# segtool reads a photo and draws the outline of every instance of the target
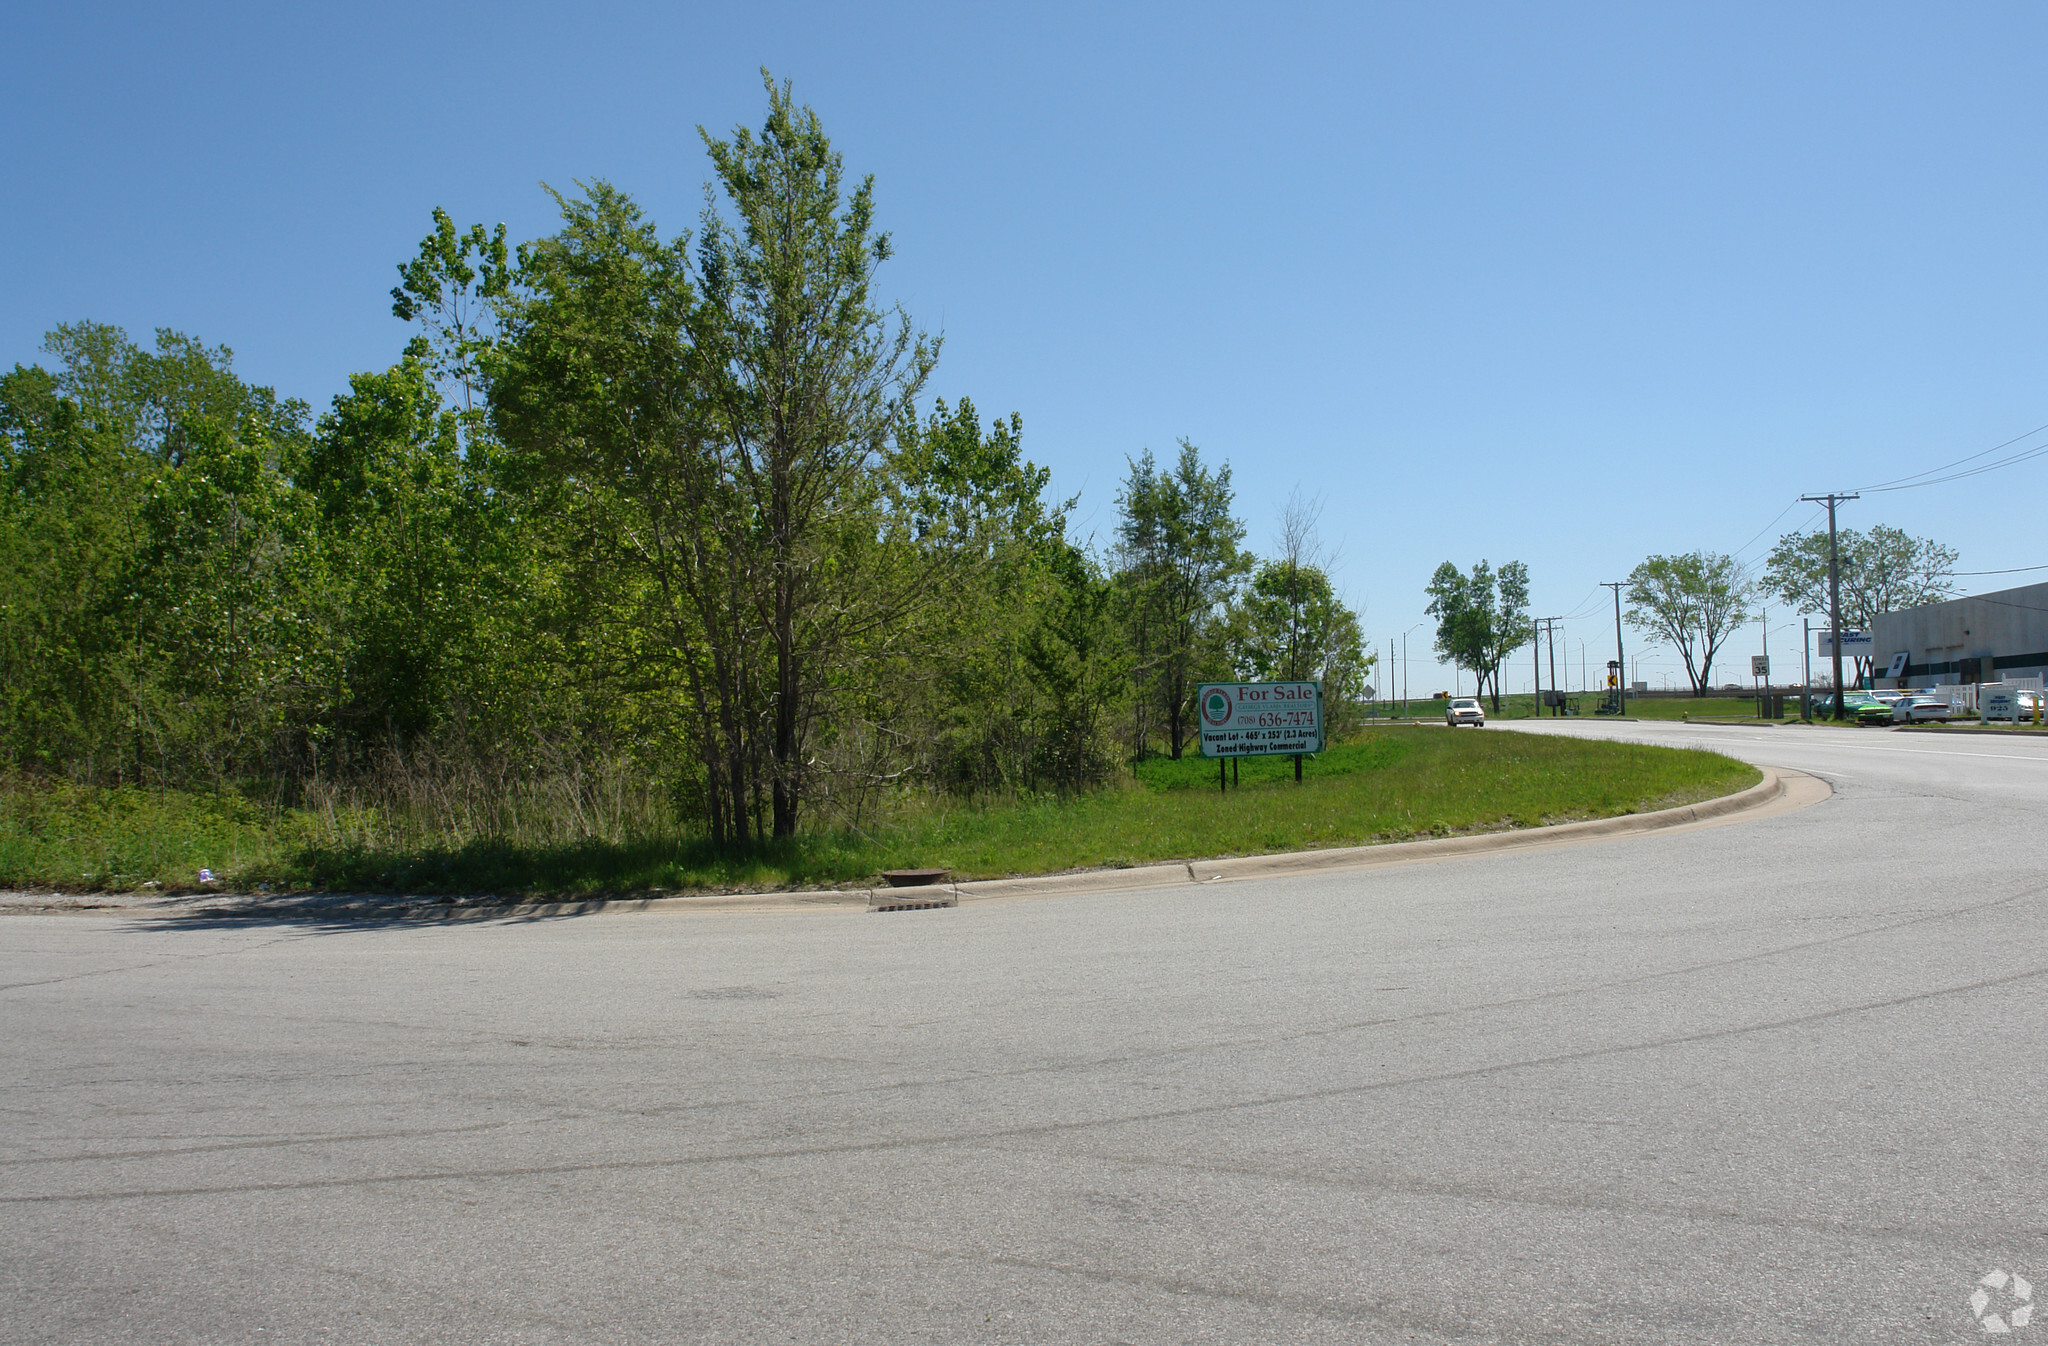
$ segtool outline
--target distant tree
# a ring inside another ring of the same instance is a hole
[[[1499,714],[1501,693],[1499,671],[1508,654],[1530,641],[1532,627],[1527,613],[1529,582],[1526,566],[1518,561],[1505,563],[1496,573],[1483,558],[1467,576],[1448,560],[1438,567],[1426,589],[1431,599],[1426,613],[1437,618],[1436,654],[1457,667],[1474,671],[1478,695],[1491,694],[1495,712]]]
[[[1672,645],[1680,654],[1696,696],[1707,695],[1714,657],[1729,635],[1752,617],[1746,610],[1752,589],[1733,557],[1696,551],[1687,555],[1652,555],[1635,568],[1627,579],[1628,621],[1633,626]]]
[[[1880,524],[1865,533],[1852,529],[1837,532],[1843,621],[1852,629],[1868,630],[1876,615],[1945,600],[1959,591],[1951,576],[1959,553],[1931,539],[1913,537],[1899,529]],[[1829,539],[1825,530],[1784,535],[1773,548],[1766,565],[1764,584],[1768,591],[1801,613],[1826,613],[1829,609]]]
[[[1293,496],[1283,514],[1276,556],[1259,564],[1230,611],[1224,639],[1235,675],[1252,680],[1316,681],[1322,684],[1326,721],[1333,727],[1344,726],[1359,707],[1373,658],[1365,652],[1358,617],[1340,599],[1328,574],[1330,558],[1315,532],[1321,505]]]
[[[1118,500],[1122,516],[1117,531],[1120,587],[1125,601],[1137,686],[1133,752],[1143,752],[1153,714],[1166,732],[1170,757],[1178,760],[1191,735],[1194,694],[1220,611],[1253,560],[1241,550],[1245,526],[1233,516],[1229,466],[1205,469],[1196,446],[1183,440],[1177,466],[1162,472],[1149,451],[1133,464]]]

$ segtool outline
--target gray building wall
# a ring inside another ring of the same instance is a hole
[[[2048,582],[1878,615],[1872,624],[1873,654],[1880,674],[1899,650],[1907,651],[1909,658],[1903,685],[1920,686],[1941,682],[1976,681],[1962,661],[1992,657],[1997,677],[2048,675]]]

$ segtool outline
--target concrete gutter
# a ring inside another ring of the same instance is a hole
[[[1763,767],[1759,784],[1732,795],[1659,811],[1541,827],[1377,845],[1198,860],[959,883],[943,890],[960,904],[1185,887],[1237,880],[1339,872],[1584,844],[1645,833],[1721,825],[1793,811],[1829,798],[1833,789],[1819,778],[1786,768]],[[285,896],[210,894],[197,897],[0,893],[0,911],[22,914],[101,914],[179,921],[208,920],[341,922],[359,920],[428,924],[467,920],[540,920],[603,913],[867,911],[871,890],[852,889],[510,903],[486,898],[451,901],[396,900],[381,894]]]

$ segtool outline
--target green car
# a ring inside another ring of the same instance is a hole
[[[1844,694],[1844,706],[1847,718],[1859,724],[1890,724],[1892,705],[1866,692],[1850,691]],[[1830,693],[1813,697],[1811,704],[1811,713],[1814,720],[1828,720],[1833,718],[1833,698]]]

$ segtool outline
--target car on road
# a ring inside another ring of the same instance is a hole
[[[1951,718],[1952,708],[1949,698],[1927,694],[1907,695],[1892,706],[1890,718],[1893,723],[1909,723],[1933,721],[1944,722]]]
[[[1454,728],[1462,724],[1483,727],[1484,723],[1483,707],[1476,698],[1457,698],[1450,702],[1446,710],[1446,724]]]

